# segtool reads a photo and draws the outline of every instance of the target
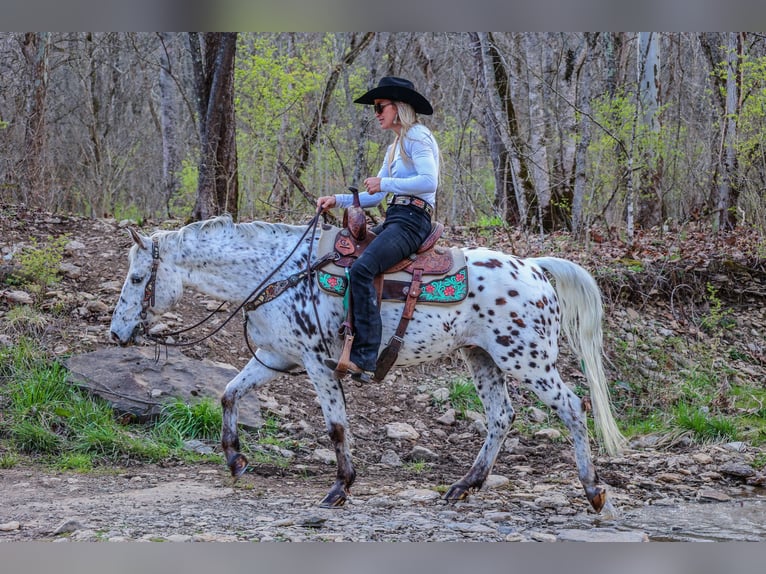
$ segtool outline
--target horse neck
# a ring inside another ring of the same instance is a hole
[[[170,234],[164,243],[168,253],[172,253],[172,260],[179,273],[183,284],[216,299],[234,302],[242,301],[281,264],[301,239],[306,227],[254,222],[207,230],[203,227],[197,233],[180,233],[173,238]],[[304,241],[274,275],[274,280],[293,273],[305,263],[308,252],[308,243]],[[160,252],[165,251],[161,241]]]

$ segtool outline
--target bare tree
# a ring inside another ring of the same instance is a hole
[[[200,151],[199,174],[197,198],[192,217],[198,220],[229,212],[236,220],[238,213],[238,186],[233,87],[237,33],[205,33],[201,39],[198,33],[189,33],[189,44],[192,55],[198,104]]]
[[[21,41],[27,68],[27,92],[26,97],[24,151],[22,172],[22,195],[27,203],[40,206],[45,204],[46,187],[45,172],[46,110],[46,101],[48,81],[48,62],[49,34],[45,32],[33,33],[25,33]]]
[[[587,184],[587,153],[591,138],[591,115],[590,111],[593,52],[598,35],[597,33],[584,33],[582,45],[574,61],[574,73],[577,78],[579,87],[576,99],[577,106],[580,111],[578,125],[580,137],[576,145],[575,158],[574,188],[572,200],[572,232],[579,237],[585,234],[583,207]]]
[[[172,217],[170,203],[172,198],[177,192],[179,187],[178,174],[180,164],[178,134],[179,112],[178,108],[177,87],[174,79],[173,60],[174,44],[172,34],[165,32],[159,34],[160,42],[160,75],[159,79],[160,99],[160,117],[162,140],[162,191],[167,214]]]
[[[486,102],[484,110],[488,144],[493,165],[496,187],[495,205],[505,221],[511,224],[523,224],[524,219],[521,214],[526,214],[526,200],[513,166],[512,155],[513,144],[511,132],[516,131],[515,112],[509,93],[509,83],[507,73],[500,60],[500,56],[489,33],[470,33],[477,70],[477,88],[483,94]]]

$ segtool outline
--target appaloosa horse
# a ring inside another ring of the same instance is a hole
[[[128,273],[112,318],[111,335],[116,342],[125,346],[179,300],[186,285],[217,299],[239,305],[253,294],[254,288],[272,279],[283,287],[281,295],[246,312],[246,330],[257,351],[241,372],[228,383],[221,399],[223,410],[222,447],[232,476],[239,477],[249,464],[240,451],[237,424],[237,402],[243,395],[291,369],[304,368],[316,391],[337,459],[337,479],[321,504],[327,506],[343,505],[356,476],[349,447],[350,433],[341,384],[324,360],[338,356],[342,343],[334,334],[345,318],[343,299],[316,288],[309,268],[320,232],[310,227],[258,222],[236,224],[226,215],[171,231],[157,231],[149,237],[130,230],[135,244],[130,248]],[[395,365],[406,366],[429,361],[460,351],[471,372],[487,418],[487,436],[470,470],[449,488],[444,498],[454,502],[482,486],[491,470],[515,415],[506,387],[507,374],[556,412],[571,433],[579,476],[589,502],[598,513],[608,502],[592,462],[583,403],[562,380],[556,366],[560,329],[582,362],[589,385],[597,436],[609,454],[619,452],[624,440],[614,421],[602,363],[602,304],[599,288],[590,274],[577,264],[555,257],[520,258],[484,248],[463,248],[468,278],[467,296],[460,302],[448,305],[418,304]],[[393,334],[401,314],[402,302],[382,302],[383,341]],[[545,272],[555,280],[554,289]]]

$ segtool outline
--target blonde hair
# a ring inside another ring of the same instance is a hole
[[[401,129],[389,151],[387,162],[390,170],[390,166],[393,160],[396,146],[398,145],[401,157],[408,161],[411,159],[407,154],[402,141],[407,137],[407,133],[412,126],[419,123],[419,118],[411,105],[405,102],[392,100],[397,109],[397,115],[393,122],[401,124]]]

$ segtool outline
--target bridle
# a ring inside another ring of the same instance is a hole
[[[152,258],[152,264],[148,281],[144,289],[144,295],[142,300],[140,317],[142,321],[142,327],[148,335],[148,327],[147,318],[149,308],[153,307],[155,303],[155,291],[157,271],[159,264],[159,243],[157,239],[153,237],[151,250]]]

